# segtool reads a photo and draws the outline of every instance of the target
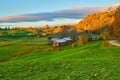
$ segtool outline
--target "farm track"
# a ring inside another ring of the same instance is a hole
[[[114,40],[108,42],[112,45],[119,46],[120,46],[120,44],[119,44]]]

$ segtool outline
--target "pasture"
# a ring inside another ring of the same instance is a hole
[[[98,41],[90,42],[84,45],[75,47],[76,48],[71,48],[70,45],[61,46],[62,50],[55,50],[54,52],[54,47],[50,46],[52,45],[48,45],[47,46],[48,42],[47,38],[42,37],[44,38],[24,37],[18,37],[14,38],[10,37],[1,37],[0,40],[0,80],[119,80],[120,78],[120,67],[119,69],[120,63],[120,47],[116,47],[106,48],[103,47],[103,41]]]

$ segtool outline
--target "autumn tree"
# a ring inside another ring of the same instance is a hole
[[[88,39],[85,34],[82,34],[78,40],[77,43],[78,45],[82,45],[88,43]]]
[[[112,24],[112,23],[114,20],[114,11],[109,11],[111,12],[103,12],[92,14],[91,14],[87,16],[83,19],[77,24],[76,25],[75,27],[79,32],[81,29],[86,30],[91,30],[92,31],[97,30],[106,26],[107,25]]]
[[[109,40],[110,38],[109,32],[102,32],[101,35],[102,39],[105,40]]]
[[[113,25],[112,23],[112,28],[111,32],[113,36],[117,38],[119,41],[120,39],[120,5],[115,11],[115,15]]]
[[[50,28],[49,25],[45,25],[44,28],[45,29],[49,29]]]
[[[0,32],[0,37],[4,36],[2,32]]]
[[[70,30],[69,34],[70,38],[74,41],[76,41],[78,37],[78,33],[77,33],[76,29],[71,29],[73,30]]]
[[[65,28],[60,32],[58,34],[58,38],[63,38],[68,36],[68,30],[69,29]]]
[[[53,34],[56,34],[62,31],[62,28],[59,26],[57,26],[53,28]]]

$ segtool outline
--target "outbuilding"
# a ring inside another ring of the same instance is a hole
[[[91,36],[87,36],[88,40],[93,41],[97,40],[97,37],[93,35],[89,35]]]
[[[72,39],[70,37],[66,37],[61,39],[55,38],[50,40],[53,42],[53,46],[59,46],[71,43]]]
[[[71,43],[72,39],[70,37],[66,37],[62,39],[66,40],[66,44],[67,44]]]
[[[66,40],[62,39],[59,39],[53,42],[53,46],[60,46],[66,44]]]
[[[49,41],[53,42],[59,39],[57,38],[51,38],[51,40]]]

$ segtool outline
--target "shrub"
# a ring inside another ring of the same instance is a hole
[[[72,43],[71,46],[71,48],[75,48],[76,47],[75,43]]]
[[[104,47],[107,48],[114,47],[108,42],[110,41],[105,41],[104,43]]]
[[[120,44],[120,40],[116,40],[117,43]]]
[[[86,36],[85,35],[81,35],[77,42],[78,45],[82,45],[88,43],[88,40]]]
[[[53,51],[62,51],[62,48],[60,47],[55,47],[54,46]]]
[[[0,32],[0,37],[4,36],[2,32]]]

